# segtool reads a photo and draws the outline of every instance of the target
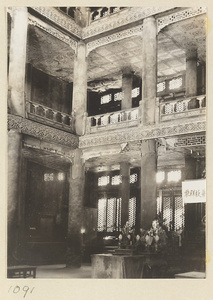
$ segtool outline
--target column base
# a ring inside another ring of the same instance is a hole
[[[69,239],[67,244],[66,263],[66,267],[69,268],[79,268],[81,267],[82,259],[82,250],[81,235],[79,234],[75,234],[77,235],[72,235]]]

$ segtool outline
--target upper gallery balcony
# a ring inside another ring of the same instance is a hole
[[[30,101],[26,101],[26,113],[28,118],[50,126],[70,132],[74,132],[74,118],[73,113],[70,115],[56,110],[38,103],[37,103]]]

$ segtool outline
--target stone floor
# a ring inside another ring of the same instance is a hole
[[[80,267],[82,268],[66,268],[66,266],[62,264],[57,264],[59,265],[48,265],[38,266],[37,269],[36,274],[36,278],[91,278],[91,265],[89,264],[84,264]]]

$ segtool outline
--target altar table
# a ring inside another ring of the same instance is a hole
[[[206,275],[205,277],[205,272],[202,272],[193,271],[184,273],[176,274],[175,273],[175,278],[187,278],[192,279],[190,278],[201,279],[205,279]]]
[[[153,267],[166,267],[166,262],[157,256],[153,254],[147,255],[123,255],[101,254],[95,254],[91,256],[92,268],[92,278],[143,278],[144,268],[147,265],[150,269]]]
[[[36,266],[22,265],[18,266],[9,266],[7,269],[7,274],[8,278],[26,278],[31,277],[36,278]]]

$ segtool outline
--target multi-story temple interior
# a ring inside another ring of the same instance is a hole
[[[126,222],[139,234],[141,228],[148,230],[156,216],[160,216],[168,234],[175,237],[167,258],[167,277],[174,277],[174,273],[189,272],[205,272],[205,238],[206,108],[206,9],[201,7],[167,7],[13,7],[7,9],[8,31],[8,245],[8,265],[31,265],[64,264],[68,267],[80,267],[85,263],[91,263],[91,256],[102,254],[111,255],[118,245],[119,237]]]

